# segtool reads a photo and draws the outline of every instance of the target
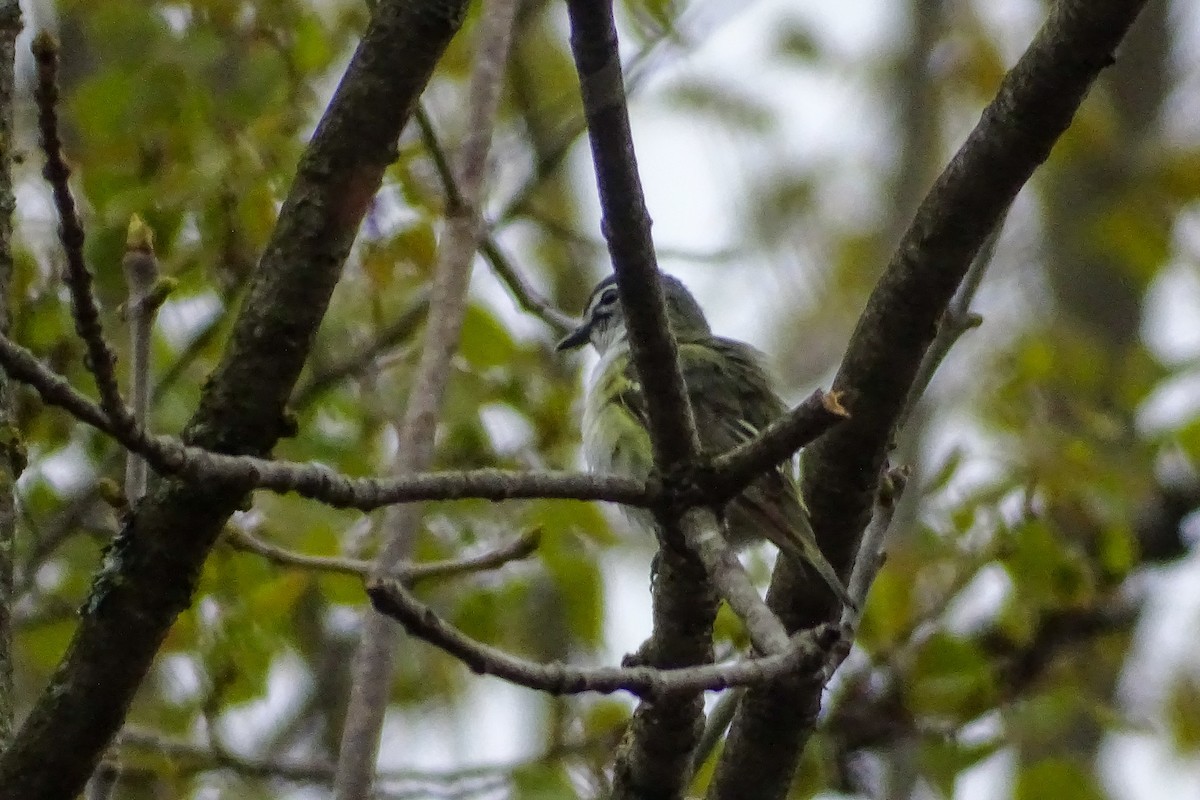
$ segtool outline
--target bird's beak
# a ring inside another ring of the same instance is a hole
[[[555,348],[559,351],[564,351],[576,349],[588,343],[590,337],[591,327],[591,322],[586,320],[560,340]]]

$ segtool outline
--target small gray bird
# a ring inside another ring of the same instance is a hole
[[[677,341],[682,372],[704,455],[717,455],[747,441],[788,409],[771,386],[761,353],[747,344],[713,335],[698,302],[677,278],[662,276],[668,319]],[[557,345],[559,350],[576,349],[590,342],[601,356],[585,399],[583,430],[585,454],[590,470],[645,479],[653,469],[653,452],[649,435],[645,400],[630,354],[628,337],[614,275],[601,281],[592,292],[582,322]],[[843,604],[854,605],[838,575],[820,551],[788,461],[752,483],[725,508],[726,536],[735,548],[766,538],[795,562],[816,571]],[[630,509],[632,520],[647,531],[653,531],[653,518],[645,509]]]

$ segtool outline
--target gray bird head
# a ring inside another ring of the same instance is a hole
[[[580,324],[557,344],[559,351],[576,349],[590,342],[602,356],[614,344],[624,341],[627,336],[623,310],[619,297],[615,276],[611,275],[601,281],[592,291]],[[676,337],[707,336],[711,331],[700,306],[685,285],[673,276],[663,275],[662,280],[668,319]]]

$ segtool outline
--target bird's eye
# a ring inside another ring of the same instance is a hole
[[[601,295],[600,300],[598,305],[603,306],[608,306],[615,305],[618,300],[618,291],[614,288],[608,288]]]

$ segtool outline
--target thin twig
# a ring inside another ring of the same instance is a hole
[[[935,337],[923,356],[902,411],[898,418],[896,430],[900,430],[905,426],[928,387],[940,365],[961,336],[982,323],[982,317],[970,310],[971,305],[994,258],[997,246],[1005,225],[1009,209],[1006,209],[972,260],[957,291],[940,320]]]
[[[130,376],[133,424],[143,431],[149,431],[151,352],[151,340],[155,315],[168,294],[159,287],[159,264],[153,248],[153,233],[136,214],[130,221],[125,254],[122,263],[128,289],[128,298],[125,308],[130,330],[131,348]],[[147,479],[147,464],[139,454],[127,451],[126,458],[125,494],[130,505],[134,504],[144,495]]]
[[[829,626],[797,634],[780,654],[726,664],[711,664],[673,669],[659,669],[647,666],[623,667],[575,668],[558,663],[540,664],[520,659],[474,640],[441,618],[395,580],[375,579],[366,589],[376,609],[401,622],[410,633],[450,653],[477,673],[492,675],[524,687],[557,695],[590,692],[610,693],[626,691],[647,700],[660,700],[668,695],[693,693],[761,683],[814,668],[814,659],[821,659],[838,638],[837,630]]]
[[[724,499],[736,496],[751,482],[776,465],[793,457],[798,450],[850,416],[849,412],[841,406],[840,395],[817,390],[786,415],[772,423],[754,438],[713,459],[708,475],[702,477],[706,496]]]
[[[561,335],[574,328],[575,320],[554,306],[536,290],[503,253],[495,239],[485,226],[480,249],[488,263],[522,309],[536,316]],[[423,142],[442,184],[444,192],[451,206],[463,204],[463,195],[449,163],[449,159],[423,103],[413,113]]]
[[[510,562],[527,558],[535,551],[540,540],[540,530],[531,530],[500,546],[473,556],[425,563],[402,563],[389,576],[409,586],[425,580],[442,579],[496,569]],[[372,561],[334,556],[319,556],[299,553],[264,540],[245,530],[230,525],[225,532],[225,537],[233,548],[257,554],[276,564],[308,570],[367,578],[372,574],[373,566]]]
[[[538,317],[559,335],[565,334],[575,327],[577,321],[561,311],[538,291],[504,253],[493,237],[489,236],[482,242],[481,251],[496,275],[506,287],[520,308]]]
[[[857,632],[870,589],[884,561],[885,553],[884,547],[900,497],[903,493],[908,479],[908,470],[904,468],[895,468],[886,471],[880,480],[870,521],[865,528],[847,587],[855,605],[842,609],[842,623],[846,643],[852,642]],[[829,680],[849,655],[850,647],[830,649],[830,656],[825,668],[825,680]]]
[[[846,588],[855,602],[854,608],[844,608],[842,622],[856,632],[869,594],[870,588],[884,560],[885,554],[884,546],[896,507],[906,487],[908,479],[908,469],[895,468],[887,471],[881,480],[871,518],[860,541],[859,550]]]
[[[213,770],[226,770],[248,778],[279,780],[305,784],[328,785],[333,781],[335,764],[322,760],[288,760],[242,756],[228,751],[216,752],[212,747],[135,725],[126,725],[117,736],[116,745],[125,750],[159,754],[171,759],[173,769],[185,774]],[[505,779],[508,775],[532,764],[594,750],[599,743],[586,740],[558,745],[528,760],[497,763],[442,772],[407,769],[381,769],[378,775],[379,780],[394,783],[441,785],[488,778]]]
[[[419,326],[426,318],[429,308],[429,291],[423,288],[416,292],[405,309],[390,323],[377,332],[371,340],[339,361],[316,370],[293,394],[290,405],[294,410],[306,407],[327,390],[349,377],[358,375],[375,363],[382,353],[413,337]]]
[[[51,187],[55,205],[60,218],[60,237],[66,258],[67,270],[65,280],[69,290],[76,331],[86,345],[86,366],[94,377],[104,412],[118,428],[126,428],[133,422],[121,396],[115,373],[116,358],[104,335],[98,305],[92,290],[93,278],[84,258],[83,250],[85,233],[69,187],[70,169],[64,158],[58,130],[57,105],[59,94],[57,84],[58,62],[58,43],[52,35],[44,31],[33,38],[32,49],[37,65],[37,79],[34,93],[38,111],[38,122],[42,146],[46,159],[43,175]]]

